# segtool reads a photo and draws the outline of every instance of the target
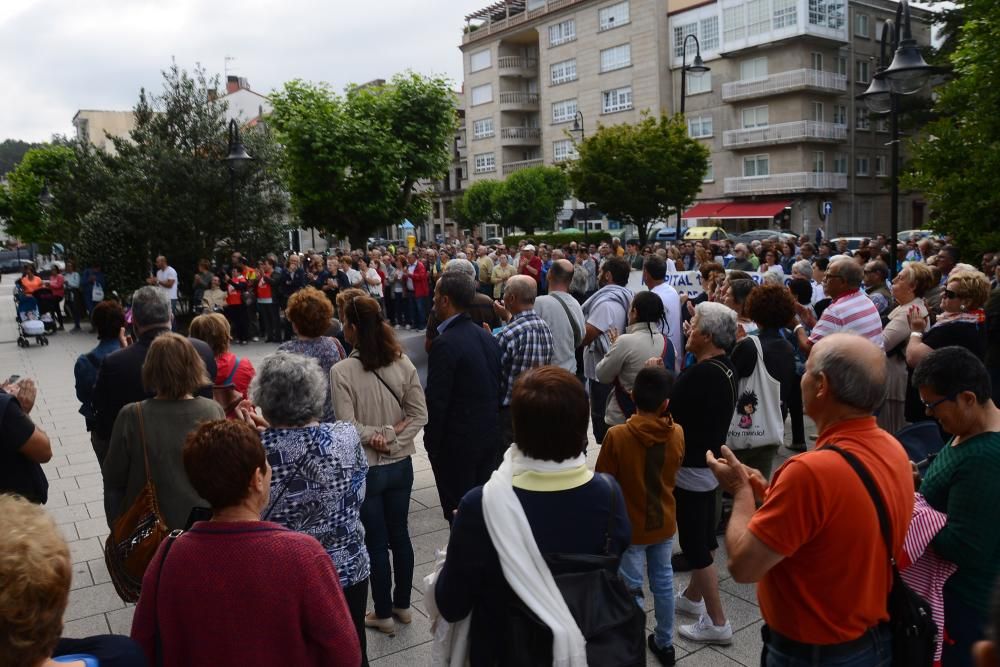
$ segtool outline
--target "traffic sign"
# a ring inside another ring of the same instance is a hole
[[[824,216],[829,216],[832,211],[832,201],[824,201],[823,208]]]

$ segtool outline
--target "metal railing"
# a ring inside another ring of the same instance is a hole
[[[763,144],[786,143],[808,140],[844,141],[847,136],[847,126],[831,123],[807,120],[803,120],[754,128],[730,130],[724,132],[723,139],[725,148]]]
[[[540,158],[536,159],[504,163],[502,166],[502,171],[503,175],[508,175],[527,168],[542,165],[544,160]]]
[[[847,76],[830,72],[806,68],[781,72],[757,79],[742,80],[723,84],[722,89],[722,100],[729,101],[776,94],[801,89],[813,89],[832,92],[845,92],[847,88]]]
[[[501,138],[512,140],[536,140],[541,138],[541,129],[534,127],[503,127],[501,130]]]
[[[499,103],[502,105],[518,105],[537,106],[539,102],[539,95],[536,93],[532,93],[516,91],[499,92]]]
[[[847,186],[847,175],[827,172],[794,172],[755,177],[729,177],[725,179],[724,189],[726,194],[751,194],[780,193],[804,191],[823,191],[846,190]]]
[[[523,11],[498,21],[483,23],[474,30],[463,33],[463,43],[468,43],[528,22],[536,18],[565,7],[579,3],[586,0],[548,0],[543,7]]]
[[[518,56],[500,56],[497,60],[499,70],[509,70],[514,69],[518,70],[525,69],[537,69],[538,65],[537,59]]]

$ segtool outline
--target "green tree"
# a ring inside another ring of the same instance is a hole
[[[461,221],[467,224],[494,224],[499,225],[503,222],[500,212],[499,199],[503,189],[503,182],[493,179],[483,179],[475,182],[468,187],[456,203],[455,207]]]
[[[581,200],[593,203],[609,216],[637,226],[640,244],[646,242],[650,226],[654,221],[667,215],[670,208],[680,208],[692,203],[699,190],[708,165],[709,149],[688,136],[685,120],[680,116],[655,118],[645,113],[639,123],[632,125],[599,126],[597,132],[577,145],[579,158],[568,165],[568,176],[575,195]]]
[[[955,77],[936,90],[937,96],[934,111],[937,119],[925,126],[920,136],[909,142],[911,157],[901,185],[924,192],[933,210],[931,226],[939,232],[953,236],[956,244],[967,255],[996,249],[1000,244],[1000,190],[997,186],[997,175],[1000,171],[1000,85],[1000,4],[992,0],[967,0],[959,9],[962,20],[951,41],[955,47],[945,52]],[[953,17],[949,17],[948,25],[954,25]]]
[[[454,96],[445,80],[408,73],[395,76],[387,85],[351,88],[343,97],[326,85],[292,81],[273,97],[274,112],[271,119],[285,152],[283,173],[296,211],[306,224],[363,245],[367,237],[379,227],[399,224],[403,218],[421,219],[429,209],[428,196],[415,188],[420,179],[439,179],[446,175],[450,159],[450,145],[456,123]]]
[[[40,147],[42,144],[24,142],[19,140],[7,139],[0,143],[0,177],[9,172],[21,161],[26,152],[31,149]]]
[[[563,170],[555,167],[537,166],[515,172],[502,182],[502,187],[495,201],[501,218],[507,227],[518,227],[528,234],[532,234],[537,229],[552,230],[557,213],[562,207],[569,190],[567,178]]]

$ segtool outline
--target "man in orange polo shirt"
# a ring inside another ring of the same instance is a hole
[[[886,385],[886,358],[884,352],[868,340],[852,334],[832,334],[817,343],[809,357],[801,383],[805,412],[815,421],[819,434],[816,450],[792,457],[776,472],[769,486],[760,473],[742,466],[728,448],[723,447],[724,459],[718,460],[708,452],[709,464],[723,488],[734,495],[734,507],[726,535],[730,572],[737,582],[758,582],[758,597],[764,621],[765,663],[769,667],[781,667],[794,664],[888,665],[891,648],[886,601],[891,583],[891,572],[875,508],[860,478],[840,454],[827,448],[831,444],[855,455],[875,480],[890,516],[894,556],[899,557],[912,512],[914,489],[910,464],[903,448],[891,435],[878,428],[872,413],[884,400]],[[755,512],[755,500],[764,502]]]

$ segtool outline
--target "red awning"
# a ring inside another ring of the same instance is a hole
[[[786,208],[792,205],[792,201],[770,201],[765,202],[731,203],[723,206],[711,217],[722,220],[731,219],[759,219],[763,218],[772,219]]]
[[[713,218],[717,217],[717,213],[723,208],[732,203],[730,202],[712,202],[708,203],[701,203],[694,206],[683,213],[682,219],[698,219]]]

